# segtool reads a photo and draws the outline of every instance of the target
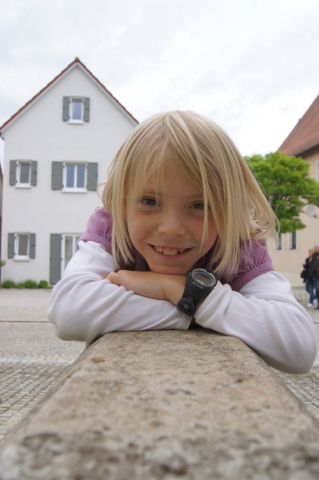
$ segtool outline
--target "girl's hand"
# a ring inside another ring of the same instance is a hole
[[[130,290],[139,295],[160,300],[167,300],[176,305],[182,296],[185,286],[185,276],[181,275],[170,275],[151,272],[138,272],[134,271],[120,270],[121,271],[111,273],[106,277],[110,282],[119,286],[123,286],[126,290]]]

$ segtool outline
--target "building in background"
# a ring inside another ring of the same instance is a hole
[[[120,146],[138,122],[99,81],[77,57],[73,62],[5,123],[0,128],[1,137],[5,141],[2,216],[2,257],[7,263],[2,269],[2,281],[9,279],[19,283],[31,278],[36,281],[45,280],[54,285],[60,279],[67,263],[76,250],[77,239],[86,228],[88,218],[101,203],[96,191],[97,185],[106,181],[108,167]]]
[[[276,250],[274,244],[269,245],[270,253],[272,257],[275,269],[285,275],[291,282],[294,286],[302,285],[302,280],[300,277],[303,262],[308,255],[309,248],[313,248],[315,243],[319,242],[319,209],[313,206],[309,206],[305,209],[307,213],[302,214],[301,218],[306,228],[292,233],[288,233],[281,236],[279,245]],[[310,165],[309,175],[319,182],[319,95],[317,97],[303,116],[279,148],[278,150],[290,156],[301,157]]]
[[[3,187],[2,189],[3,181],[3,176],[1,164],[0,165],[0,260],[2,260],[1,247],[1,242],[2,224],[2,193]],[[0,284],[1,282],[1,264],[0,266]]]

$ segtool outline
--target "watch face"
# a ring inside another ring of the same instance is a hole
[[[216,280],[214,276],[210,273],[203,269],[195,269],[192,273],[192,277],[193,279],[198,285],[206,287],[212,287],[216,284]]]

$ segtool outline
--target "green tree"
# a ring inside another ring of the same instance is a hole
[[[245,157],[247,163],[260,185],[272,207],[279,221],[281,233],[286,233],[305,228],[305,224],[300,220],[300,215],[307,204],[313,204],[319,207],[319,183],[315,180],[309,177],[309,164],[300,158],[292,157],[280,152],[266,154],[265,156],[258,155],[254,155],[250,157]]]

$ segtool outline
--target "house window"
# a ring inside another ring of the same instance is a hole
[[[8,233],[8,257],[18,261],[27,261],[31,259],[35,258],[35,246],[36,236],[34,233],[22,232],[18,232],[14,233]]]
[[[85,122],[89,122],[90,118],[90,98],[84,97],[71,96],[69,97],[63,97],[63,121],[74,124],[82,124]]]
[[[98,163],[66,161],[67,162],[52,161],[52,190],[60,190],[64,192],[71,192],[76,193],[92,191],[92,192],[96,192],[98,181]]]
[[[65,191],[71,190],[72,191],[86,191],[86,178],[87,164],[79,164],[65,163],[64,166],[64,183],[63,181]]]
[[[70,99],[69,112],[69,121],[72,122],[83,122],[83,118],[84,106],[83,99],[76,98],[72,98]]]
[[[29,234],[25,234],[21,233],[16,235],[16,250],[17,254],[16,257],[22,259],[28,259],[29,245]]]
[[[10,160],[10,167],[9,184],[18,188],[29,188],[37,185],[37,161],[23,160]]]
[[[31,166],[30,162],[26,163],[20,162],[18,162],[17,169],[17,184],[26,185],[30,186],[31,174]]]
[[[280,232],[278,235],[278,242],[276,244],[276,250],[282,250],[282,235]]]
[[[70,260],[77,250],[77,243],[81,236],[81,234],[65,234],[63,235],[62,256],[62,271],[64,271],[66,267]]]
[[[290,232],[288,235],[289,243],[289,250],[296,250],[297,246],[297,233],[295,230],[294,232]]]

